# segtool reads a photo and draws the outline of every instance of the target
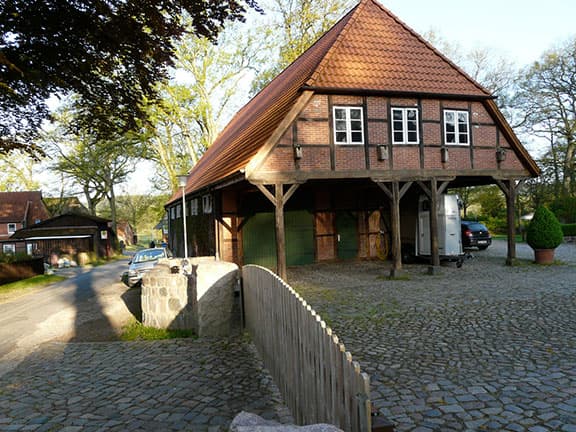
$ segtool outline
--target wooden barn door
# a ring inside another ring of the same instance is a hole
[[[337,245],[337,254],[339,259],[352,259],[358,257],[358,226],[357,217],[354,213],[346,211],[336,213],[336,223]]]

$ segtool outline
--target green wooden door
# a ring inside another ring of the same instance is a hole
[[[275,218],[274,213],[258,213],[250,217],[243,228],[243,241],[244,263],[260,265],[276,271],[276,261]],[[314,263],[313,215],[306,211],[290,211],[285,213],[286,251],[286,259],[289,266]]]
[[[310,264],[315,261],[314,249],[313,215],[306,211],[290,211],[285,213],[286,247],[287,266]]]
[[[340,259],[352,259],[357,257],[358,253],[358,240],[357,217],[353,212],[338,212],[336,215],[337,250],[339,260]]]
[[[274,271],[276,270],[276,252],[275,229],[275,220],[274,213],[257,213],[250,217],[242,229],[244,264],[254,264],[262,266]]]

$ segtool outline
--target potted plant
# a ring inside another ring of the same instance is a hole
[[[560,223],[554,214],[545,207],[538,207],[535,212],[533,217],[528,226],[526,234],[526,240],[529,246],[534,250],[536,264],[549,264],[553,262],[554,258],[554,251],[563,241],[563,234]]]

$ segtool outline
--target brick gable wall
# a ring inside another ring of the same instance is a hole
[[[369,170],[402,171],[437,170],[441,172],[447,170],[516,170],[523,174],[525,168],[481,102],[453,100],[443,100],[370,96],[315,95],[282,137],[259,170],[264,173],[299,171],[312,176],[316,173],[332,173]],[[364,106],[364,145],[334,145],[332,110],[333,106]],[[390,107],[416,107],[419,113],[420,144],[391,145]],[[465,110],[469,112],[471,146],[444,144],[443,109]],[[377,146],[385,146],[389,157],[379,161]],[[497,162],[496,149],[505,149],[506,157],[504,161]],[[295,159],[294,146],[300,146],[302,150],[302,159]],[[442,151],[448,158],[442,161]]]

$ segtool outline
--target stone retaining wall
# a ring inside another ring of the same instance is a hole
[[[234,290],[238,283],[240,275],[238,266],[232,263],[217,261],[212,257],[188,258],[188,264],[183,266],[183,259],[163,260],[151,271],[144,275],[142,286],[142,300],[143,324],[150,327],[173,329],[193,329],[198,336],[224,336],[230,334],[234,294]],[[177,268],[177,273],[172,272]]]

